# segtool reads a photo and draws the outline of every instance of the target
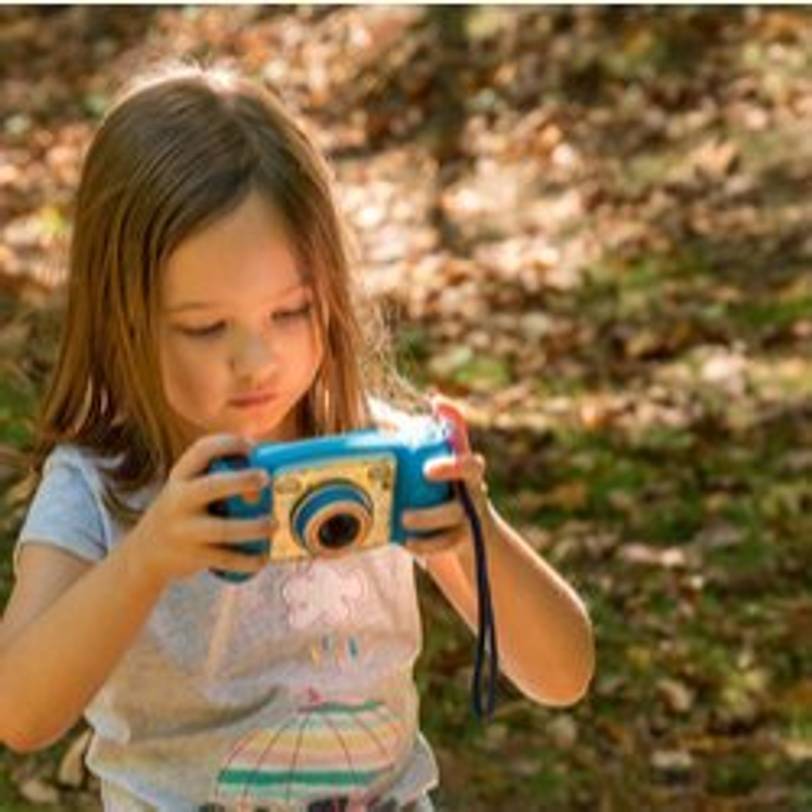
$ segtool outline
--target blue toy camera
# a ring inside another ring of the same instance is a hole
[[[249,502],[237,495],[211,504],[210,510],[220,516],[248,518],[271,514],[278,524],[272,538],[251,540],[234,546],[248,553],[261,554],[270,549],[270,561],[277,562],[316,556],[338,556],[351,549],[364,550],[389,543],[403,543],[408,536],[432,535],[404,529],[401,518],[405,510],[440,505],[455,498],[451,483],[428,481],[422,471],[428,460],[453,454],[450,424],[427,417],[411,417],[408,423],[395,429],[367,429],[287,443],[261,443],[252,448],[247,457],[231,456],[212,461],[209,472],[262,467],[271,476],[271,484],[260,492],[259,499]],[[215,574],[234,583],[253,577],[247,573],[213,570]]]

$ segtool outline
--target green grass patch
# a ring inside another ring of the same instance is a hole
[[[779,296],[773,298],[765,297],[749,299],[732,305],[728,308],[727,316],[739,330],[769,331],[781,331],[789,329],[797,322],[804,318],[808,318],[812,310],[812,295],[784,299]]]
[[[746,751],[726,754],[722,753],[708,763],[708,782],[707,787],[710,793],[721,795],[741,795],[750,793],[757,788],[764,777],[764,770],[758,755],[751,752]]]
[[[31,417],[35,409],[37,396],[32,387],[25,385],[24,381],[20,375],[0,376],[0,443],[5,443],[18,448],[22,448],[30,442],[31,432]]]
[[[480,353],[474,353],[457,368],[452,379],[457,383],[465,385],[477,391],[490,392],[509,385],[513,379],[509,366],[503,359]]]

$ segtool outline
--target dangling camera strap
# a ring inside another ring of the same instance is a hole
[[[478,609],[478,630],[474,669],[471,686],[471,706],[476,718],[491,717],[496,703],[496,689],[499,671],[498,662],[498,651],[485,544],[482,522],[465,481],[457,480],[453,484],[462,504],[471,527],[474,546]],[[464,417],[452,402],[435,394],[430,399],[432,411],[435,417],[446,420],[451,428],[449,439],[456,455],[470,452],[467,428]],[[487,677],[487,685],[482,684]]]
[[[472,712],[479,718],[491,716],[496,705],[496,687],[498,676],[498,651],[484,537],[481,520],[466,485],[462,481],[455,484],[471,527],[474,544],[478,607],[478,634],[474,669],[471,687]],[[484,694],[483,678],[486,656],[487,660],[487,694]]]

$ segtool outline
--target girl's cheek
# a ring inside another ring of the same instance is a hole
[[[164,354],[164,383],[171,400],[177,401],[184,411],[206,409],[206,404],[212,406],[222,379],[219,368],[218,354],[214,352],[202,352],[193,347],[172,343]]]

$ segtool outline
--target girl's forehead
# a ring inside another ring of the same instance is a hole
[[[252,193],[236,209],[185,239],[170,255],[162,277],[162,297],[167,307],[173,308],[192,300],[209,302],[213,304],[230,299],[267,299],[287,294],[304,281],[296,254],[272,208],[259,195]]]

